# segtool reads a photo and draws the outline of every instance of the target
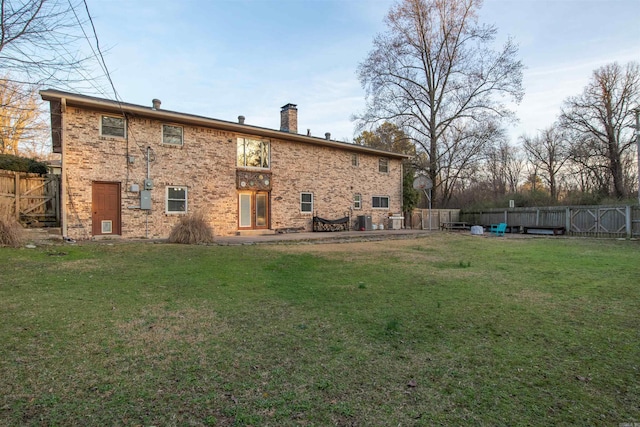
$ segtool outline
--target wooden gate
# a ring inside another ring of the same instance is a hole
[[[604,207],[572,207],[571,212],[570,225],[571,227],[569,231],[576,234],[599,236],[622,237],[627,234],[627,208],[623,206],[621,207]]]
[[[48,174],[43,176],[36,174],[7,171],[0,171],[0,203],[20,222],[30,227],[59,226],[59,197],[60,181],[58,175]]]

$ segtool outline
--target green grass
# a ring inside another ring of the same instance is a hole
[[[66,245],[31,249],[0,248],[0,425],[140,425],[271,426],[592,425],[612,426],[640,421],[640,243],[631,241],[549,238],[533,239],[481,238],[448,233],[413,240],[323,245],[194,246],[142,243]]]

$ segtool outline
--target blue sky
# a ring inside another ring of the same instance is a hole
[[[364,108],[364,94],[356,75],[357,68],[372,47],[373,36],[385,30],[384,18],[394,1],[384,0],[87,0],[114,84],[122,101],[150,106],[153,98],[162,99],[162,108],[232,121],[239,115],[245,115],[247,124],[279,129],[279,107],[291,102],[298,105],[300,134],[309,129],[316,137],[330,131],[334,140],[352,140],[355,131],[351,116]],[[511,35],[520,46],[520,58],[526,67],[524,75],[525,99],[516,109],[520,121],[510,132],[513,139],[523,133],[531,134],[553,123],[564,98],[581,93],[596,68],[611,62],[640,61],[640,0],[486,0],[481,12],[481,22],[497,25],[499,42]],[[100,96],[113,98],[112,93],[106,92]]]

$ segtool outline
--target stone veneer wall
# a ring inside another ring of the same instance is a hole
[[[238,136],[251,137],[251,134],[238,134],[202,127],[184,126],[184,145],[180,147],[162,144],[162,122],[143,118],[128,118],[128,139],[99,136],[100,112],[69,107],[65,113],[63,134],[64,142],[63,162],[67,172],[67,178],[63,188],[67,195],[66,214],[67,236],[78,239],[91,238],[91,201],[92,181],[121,182],[121,213],[122,237],[166,238],[181,214],[165,214],[166,186],[186,186],[188,190],[188,212],[202,210],[212,225],[215,235],[234,235],[238,225],[238,205],[236,185],[236,141]],[[271,229],[296,228],[312,229],[312,214],[300,213],[300,192],[314,193],[314,210],[321,218],[336,219],[349,213],[355,192],[362,195],[362,209],[352,211],[352,215],[371,215],[374,223],[382,223],[390,212],[401,212],[401,161],[389,159],[389,173],[378,173],[378,156],[359,153],[359,167],[352,166],[350,151],[314,145],[271,139],[271,171],[272,175],[271,208]],[[147,170],[145,157],[148,146],[152,149],[150,176],[154,182],[151,211],[138,210],[140,193],[130,191],[131,185],[136,184],[142,189]],[[390,209],[371,209],[372,195],[390,196]],[[134,156],[134,164],[128,162],[128,156]]]

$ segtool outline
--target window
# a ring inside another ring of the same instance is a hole
[[[180,126],[162,124],[162,144],[179,145],[183,145],[183,128]]]
[[[388,173],[388,159],[386,158],[379,158],[379,172],[384,173]]]
[[[311,193],[301,193],[300,204],[300,208],[301,212],[306,213],[312,213],[313,211],[313,194]]]
[[[375,208],[384,209],[388,209],[389,207],[389,197],[387,196],[373,196],[372,201],[372,207]]]
[[[361,209],[362,207],[362,198],[361,194],[355,193],[357,194],[354,194],[353,204],[353,208],[356,209]]]
[[[253,140],[245,138],[238,138],[237,147],[237,167],[250,167],[267,169],[269,168],[270,154],[270,144],[266,141]]]
[[[352,166],[358,167],[359,165],[359,157],[357,153],[353,153],[351,154]]]
[[[100,128],[100,132],[101,136],[117,137],[124,138],[125,136],[125,117],[105,116],[104,115],[101,117]]]
[[[187,188],[182,186],[171,186],[166,188],[166,213],[187,213]]]

